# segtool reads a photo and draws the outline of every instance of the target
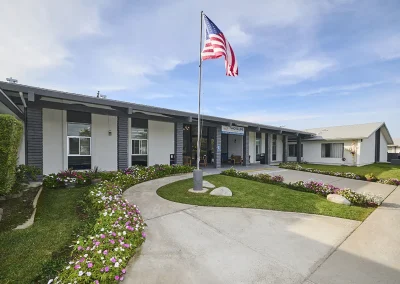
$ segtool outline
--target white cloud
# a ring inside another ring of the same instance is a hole
[[[248,45],[250,44],[252,40],[252,36],[249,34],[243,31],[240,25],[236,24],[232,26],[225,32],[227,38],[230,43],[233,42],[235,43],[235,46],[242,45]]]
[[[372,44],[372,50],[378,55],[380,59],[385,60],[392,60],[400,58],[400,34],[396,34],[385,38],[383,38],[376,40],[376,42]]]
[[[302,59],[290,62],[284,67],[276,72],[273,77],[275,79],[282,84],[294,84],[301,81],[315,78],[323,72],[328,70],[335,66],[335,62],[333,60],[325,58],[318,59],[314,59]]]
[[[3,80],[7,76],[13,76],[21,80],[30,80],[41,72],[48,72],[52,69],[64,65],[70,65],[74,55],[66,46],[69,40],[75,39],[84,36],[97,35],[101,34],[100,21],[98,10],[99,5],[93,5],[88,2],[83,2],[75,0],[71,1],[59,1],[43,0],[40,4],[34,1],[3,1],[1,5],[2,12],[1,17],[0,33],[2,36],[2,42],[0,46],[0,79]]]

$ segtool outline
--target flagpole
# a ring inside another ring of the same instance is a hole
[[[200,141],[201,137],[200,138],[201,132],[201,119],[200,115],[201,105],[201,97],[202,75],[202,59],[201,55],[203,42],[203,11],[201,11],[201,16],[200,35],[200,39],[199,62],[199,79],[198,102],[198,115],[197,148],[197,168],[193,173],[194,185],[193,189],[196,190],[201,191],[203,188],[203,175],[199,165],[200,163],[200,149],[201,145]]]
[[[197,138],[198,136],[197,143],[197,170],[200,170],[199,164],[200,162],[200,149],[201,145],[200,140],[201,130],[200,132],[201,126],[201,120],[200,116],[201,106],[201,96],[202,76],[202,59],[201,55],[202,49],[203,42],[202,44],[203,38],[203,11],[201,11],[201,16],[200,35],[200,39],[199,60],[199,80],[198,101],[198,125]]]

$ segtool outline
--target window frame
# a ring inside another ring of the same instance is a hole
[[[289,144],[288,147],[288,157],[297,157],[297,144]],[[290,154],[290,150],[291,146],[294,147],[294,156],[291,156]],[[301,144],[301,157],[303,157],[303,145],[305,144]]]
[[[326,158],[343,159],[344,157],[344,143],[321,143],[321,154],[321,158]],[[332,149],[334,144],[337,144],[342,145],[341,150],[342,148],[342,153],[341,157],[332,157]],[[327,157],[326,154],[326,145],[330,145],[330,149],[329,152],[330,156]],[[324,148],[324,154],[325,156],[322,155],[323,153],[323,146]]]
[[[87,136],[67,136],[67,155],[70,156],[91,156],[92,150],[91,152],[92,148],[91,137]],[[70,138],[78,138],[79,144],[79,154],[70,154]],[[81,150],[81,139],[89,139],[89,154],[84,155],[80,154]]]
[[[131,134],[133,138],[133,129],[147,130],[146,131],[146,136],[147,138],[145,139],[131,138],[131,155],[134,156],[148,156],[149,150],[149,137],[148,128],[138,127],[131,127]],[[134,153],[134,141],[139,141],[139,153],[137,154]],[[146,154],[143,154],[141,150],[143,141],[146,141]]]

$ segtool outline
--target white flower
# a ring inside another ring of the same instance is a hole
[[[81,276],[85,273],[83,271],[79,271],[78,275]]]
[[[87,276],[91,276],[91,272],[87,272],[87,274],[86,272]]]
[[[122,233],[118,232],[118,236],[121,236],[121,234]]]
[[[48,282],[48,284],[52,283],[53,281],[53,279],[50,279]]]
[[[122,261],[122,259],[119,259],[119,263],[123,262]]]
[[[104,257],[101,257],[101,260],[104,260]]]
[[[67,266],[66,268],[67,270],[70,269],[70,266]]]
[[[119,267],[119,262],[116,262],[115,265],[115,267]]]
[[[103,251],[99,250],[97,252],[98,254],[102,254],[100,253]]]
[[[79,244],[79,241],[77,241],[77,244]]]
[[[125,236],[126,235],[126,231],[123,231],[123,235]]]
[[[104,230],[104,228],[101,228],[102,233]]]
[[[74,264],[74,262],[70,261],[69,264]]]
[[[107,212],[104,212],[103,215],[106,216],[107,216]]]
[[[86,258],[88,255],[89,254],[85,254],[84,257]]]

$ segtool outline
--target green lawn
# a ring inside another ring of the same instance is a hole
[[[341,172],[350,172],[354,173],[358,175],[365,176],[366,174],[373,173],[376,177],[381,178],[395,178],[400,179],[400,165],[394,165],[383,163],[377,163],[373,164],[359,167],[351,166],[344,166],[336,165],[338,166],[328,165],[306,164],[299,164],[303,167],[308,168],[313,168],[323,170]]]
[[[30,283],[41,273],[43,264],[52,259],[53,252],[58,252],[63,250],[70,242],[72,237],[72,233],[82,224],[83,220],[79,215],[77,209],[78,201],[82,199],[88,188],[77,188],[75,189],[61,189],[57,190],[51,189],[44,189],[39,199],[37,207],[37,211],[34,225],[27,229],[14,231],[10,230],[0,233],[0,283]]]
[[[232,177],[220,175],[205,176],[204,179],[212,183],[218,187],[225,186],[232,190],[233,196],[229,197],[212,196],[207,193],[203,194],[187,192],[189,188],[193,187],[193,180],[191,179],[180,181],[164,186],[157,191],[158,195],[168,200],[182,203],[207,206],[228,207],[253,208],[295,212],[300,212],[330,216],[363,221],[375,208],[366,208],[354,206],[348,206],[336,204],[328,201],[323,197],[315,194],[298,191],[275,185],[268,184]]]

